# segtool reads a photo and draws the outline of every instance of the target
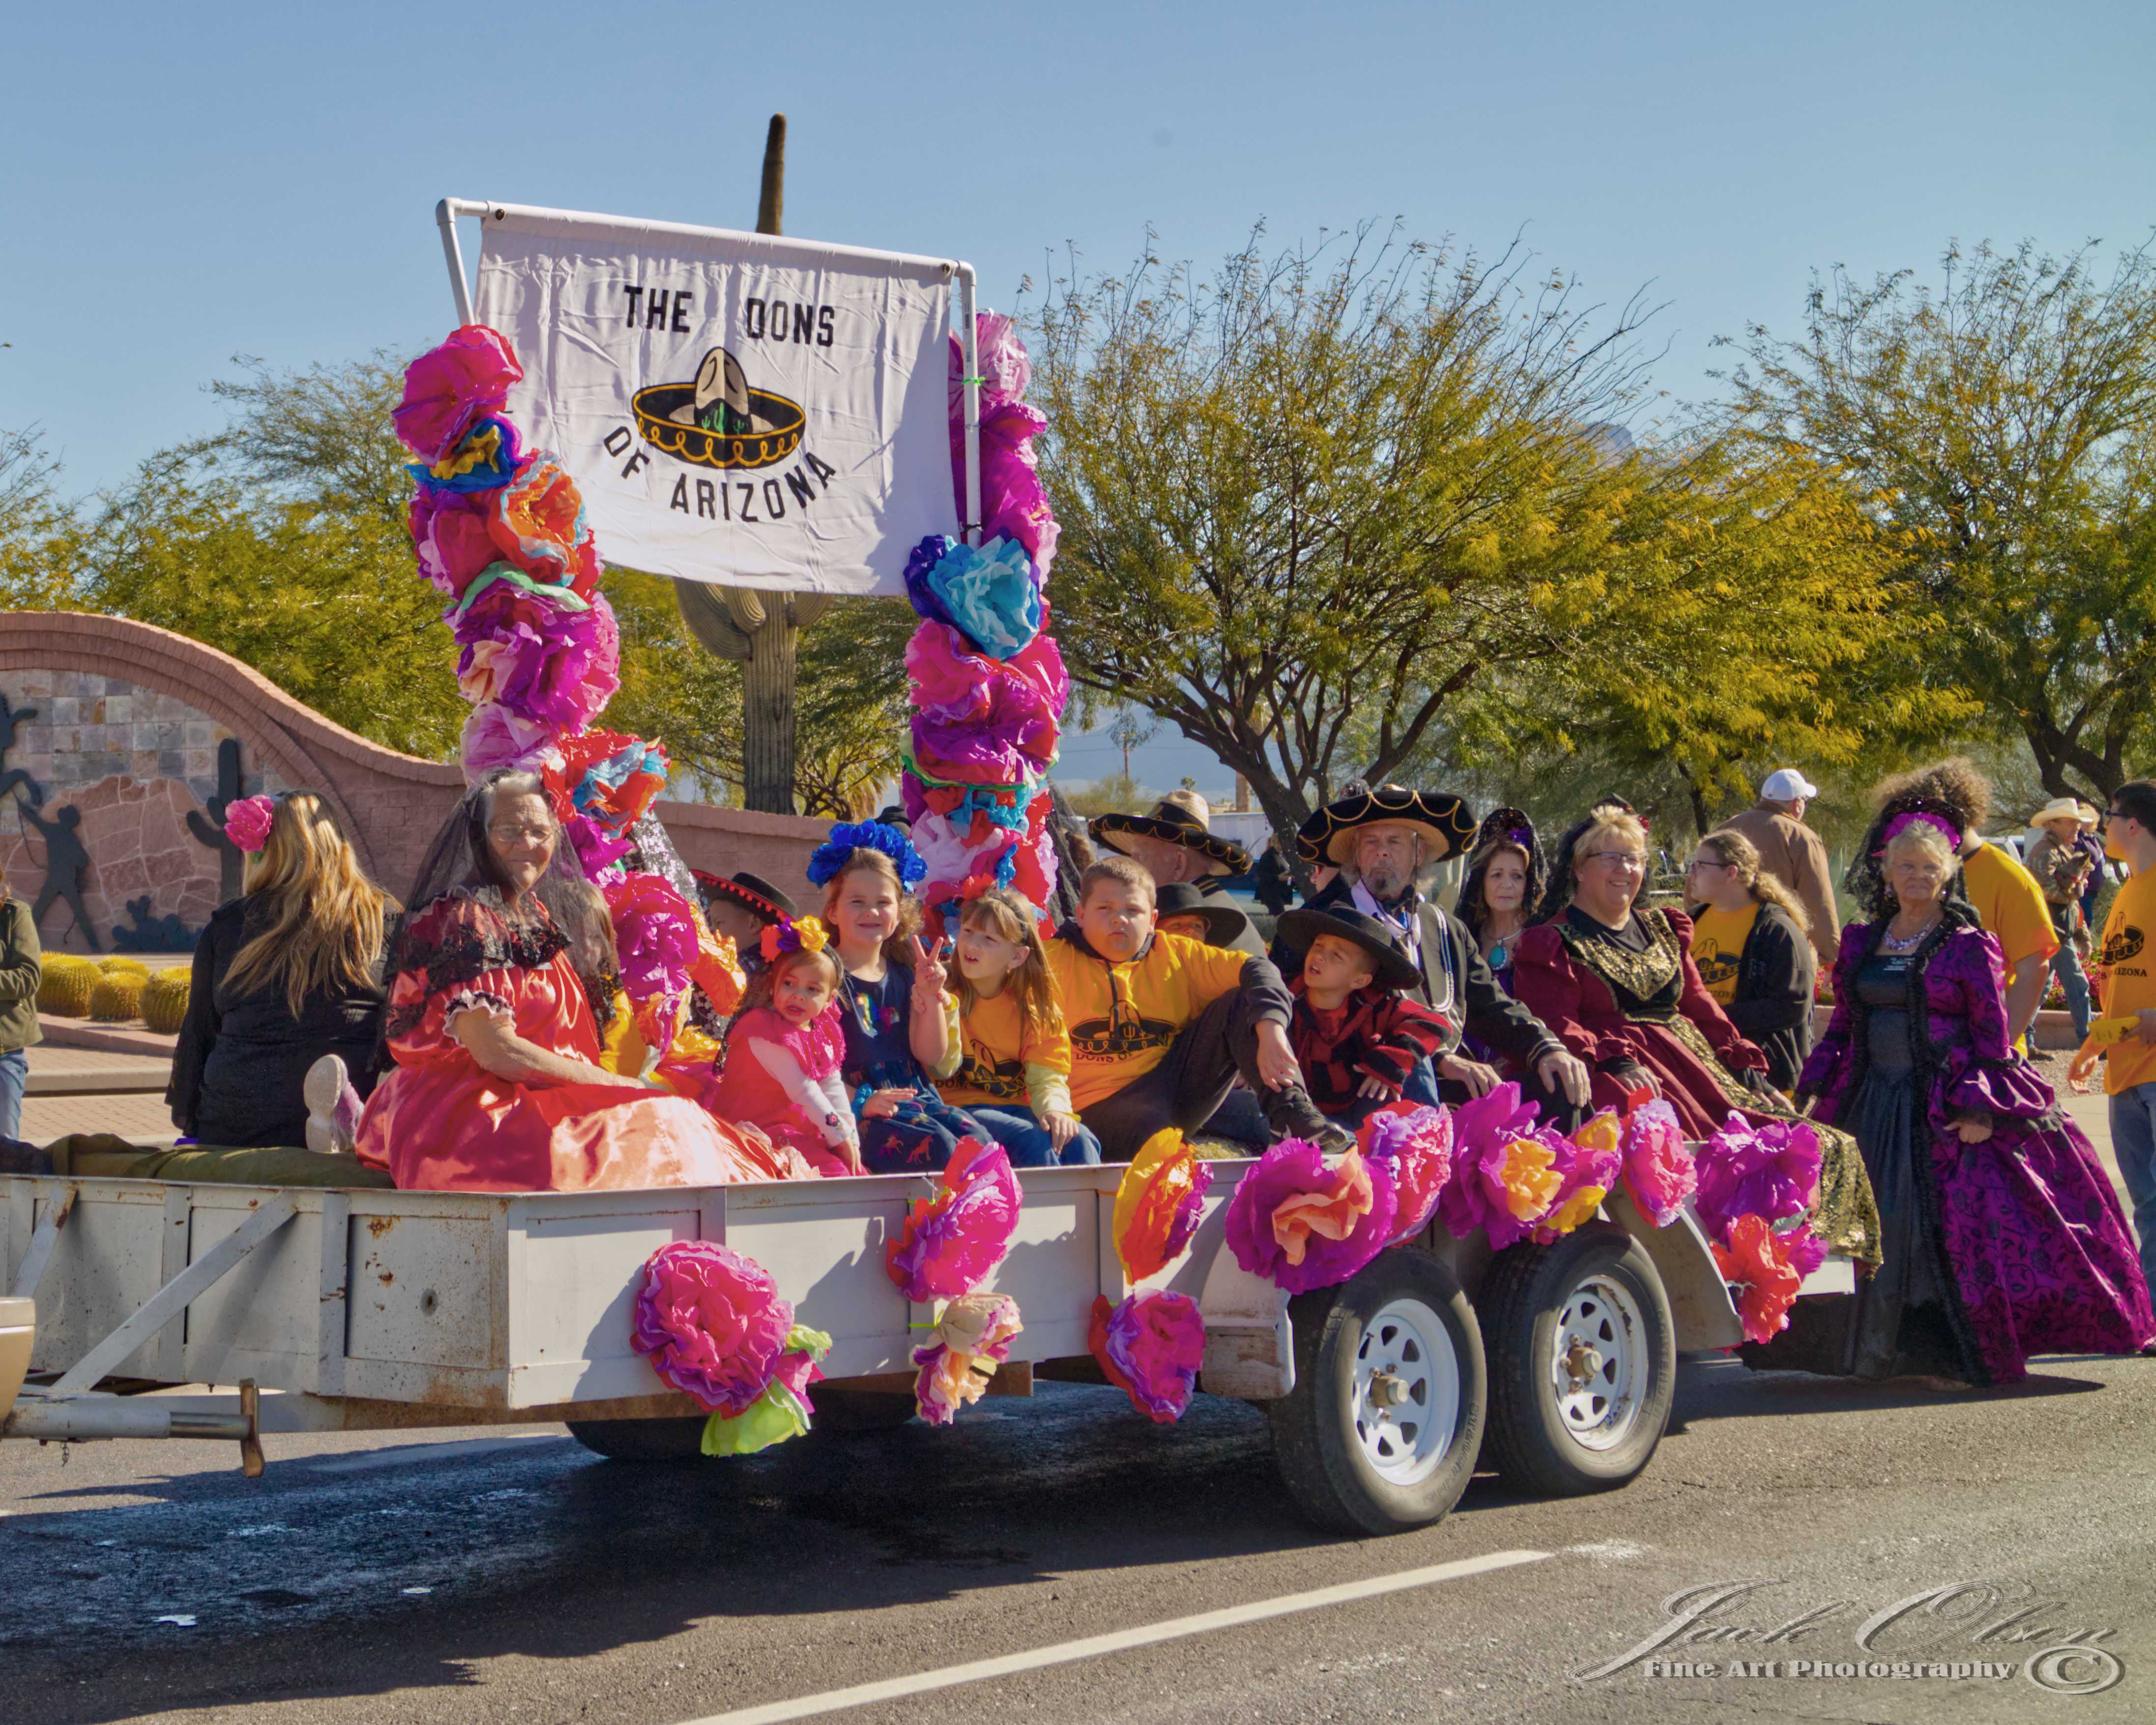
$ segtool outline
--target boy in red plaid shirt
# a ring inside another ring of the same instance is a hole
[[[1404,993],[1419,985],[1419,972],[1383,922],[1340,905],[1324,911],[1296,909],[1280,918],[1280,934],[1292,944],[1307,946],[1301,974],[1288,983],[1295,1003],[1287,1034],[1312,1101],[1320,1113],[1352,1129],[1378,1107],[1397,1100],[1418,1061],[1433,1055],[1446,1038],[1446,1019]]]

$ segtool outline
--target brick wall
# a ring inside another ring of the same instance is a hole
[[[187,637],[126,619],[80,613],[0,612],[0,691],[13,711],[37,708],[36,716],[17,724],[0,775],[19,768],[46,788],[40,820],[72,803],[92,863],[85,907],[105,949],[124,902],[146,892],[157,914],[178,913],[194,927],[216,903],[217,855],[186,834],[185,814],[217,793],[216,746],[228,737],[240,743],[244,793],[306,789],[325,798],[349,831],[364,866],[390,891],[401,896],[464,783],[459,768],[382,749],[296,701],[239,660]],[[808,819],[662,800],[657,809],[690,865],[723,875],[744,867],[772,880],[806,903],[813,897],[802,871],[826,824]],[[14,893],[34,900],[44,881],[45,841],[23,821],[20,788],[0,788],[0,866]],[[53,908],[44,926],[65,950],[85,950],[64,906]]]

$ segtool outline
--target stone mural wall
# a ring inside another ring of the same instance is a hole
[[[464,788],[459,768],[384,750],[297,702],[242,663],[194,640],[142,624],[89,614],[0,612],[0,870],[13,892],[39,908],[40,937],[54,951],[187,950],[214,906],[239,892],[241,859],[219,830],[225,803],[248,795],[305,789],[322,796],[352,839],[362,866],[393,896],[405,892],[424,850]],[[802,873],[824,823],[662,800],[656,809],[690,866],[721,875],[747,868],[783,886],[804,904],[817,900]]]

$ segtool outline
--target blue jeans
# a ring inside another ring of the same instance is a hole
[[[860,1121],[860,1148],[865,1167],[872,1173],[940,1172],[946,1167],[960,1139],[968,1136],[984,1140],[990,1135],[967,1113],[951,1106],[925,1090],[899,1103],[892,1115]]]
[[[1403,1100],[1411,1102],[1435,1105],[1440,1100],[1435,1061],[1427,1056],[1418,1060],[1404,1086]]]
[[[1101,1147],[1097,1136],[1081,1123],[1059,1157],[1049,1134],[1030,1107],[1018,1105],[994,1106],[969,1105],[965,1112],[981,1125],[1007,1153],[1014,1168],[1096,1165],[1101,1162]]]
[[[26,1052],[21,1049],[0,1052],[0,1138],[19,1139],[21,1106],[27,1085],[28,1066]]]
[[[2135,1086],[2109,1096],[2109,1115],[2112,1151],[2128,1192],[2143,1274],[2156,1299],[2156,1080]]]
[[[2061,982],[2077,1041],[2087,1039],[2092,1015],[2090,986],[2073,942],[2066,939],[2051,961],[2051,973]]]

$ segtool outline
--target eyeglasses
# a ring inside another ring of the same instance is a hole
[[[1727,863],[1703,858],[1692,860],[1688,865],[1686,872],[1690,874],[1709,869],[1726,870],[1732,865]]]
[[[1645,859],[1636,853],[1623,852],[1599,852],[1589,854],[1582,861],[1599,862],[1609,865],[1614,870],[1644,873],[1648,866]]]
[[[552,829],[549,826],[532,824],[496,824],[488,827],[489,836],[497,844],[508,845],[521,841],[532,844],[544,843],[552,837]]]

